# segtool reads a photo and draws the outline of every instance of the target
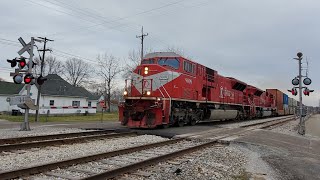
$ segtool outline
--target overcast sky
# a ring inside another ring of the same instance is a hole
[[[270,0],[266,1],[252,0],[150,0],[30,0],[0,0],[0,77],[12,82],[10,75],[10,67],[6,60],[18,56],[17,52],[21,47],[18,43],[18,38],[23,37],[25,41],[30,41],[30,37],[45,36],[55,41],[47,44],[54,50],[52,54],[64,61],[72,55],[79,56],[89,62],[91,60],[96,61],[97,54],[107,52],[123,59],[127,57],[129,51],[140,48],[140,42],[136,37],[140,32],[143,24],[145,32],[149,33],[145,40],[145,47],[156,51],[160,51],[173,46],[183,50],[185,55],[200,63],[218,71],[222,75],[231,76],[263,89],[268,88],[277,88],[285,91],[292,88],[291,81],[298,73],[298,63],[292,59],[298,51],[303,51],[304,59],[308,58],[309,64],[309,77],[314,81],[310,87],[316,91],[309,97],[304,97],[304,104],[318,106],[320,97],[319,88],[320,79],[319,62],[320,51],[317,51],[320,40],[320,10],[320,2],[315,0]]]

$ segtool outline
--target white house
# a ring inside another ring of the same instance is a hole
[[[93,95],[85,89],[81,87],[74,87],[59,76],[55,74],[50,74],[46,76],[48,80],[41,86],[40,104],[39,113],[42,114],[77,114],[92,113],[96,113],[96,108],[99,97]],[[5,95],[2,95],[0,90],[0,111],[10,111],[18,108],[22,113],[24,110],[17,107],[11,107],[7,101],[6,103],[6,97],[17,95],[15,94],[9,94],[8,90],[4,91]],[[31,86],[31,97],[36,103],[38,88],[39,86],[36,84]],[[21,90],[17,93],[20,95],[26,95],[27,92],[23,85],[19,85],[12,83],[8,83],[16,88]],[[4,88],[2,86],[9,82],[0,82],[0,89]],[[30,110],[30,113],[34,114],[36,110]],[[14,91],[17,92],[18,90]]]
[[[17,96],[15,95],[20,95],[21,91],[24,86],[23,84],[16,84],[8,82],[0,81],[0,112],[11,112],[13,108],[14,109],[18,109],[18,107],[16,106],[10,106],[8,102],[6,101],[8,97]]]

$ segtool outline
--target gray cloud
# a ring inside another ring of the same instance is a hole
[[[269,87],[282,89],[284,91],[291,88],[290,81],[297,73],[297,63],[292,59],[298,51],[302,51],[308,58],[310,63],[310,75],[313,80],[312,88],[319,92],[319,78],[320,72],[316,69],[320,66],[318,48],[320,24],[317,18],[320,14],[320,2],[312,0],[285,0],[279,1],[275,0],[263,1],[248,0],[236,1],[206,1],[186,0],[160,9],[154,9],[177,1],[172,0],[160,1],[152,1],[140,0],[136,1],[126,0],[118,1],[114,0],[110,1],[97,0],[93,1],[77,0],[35,0],[29,1],[12,0],[0,2],[0,11],[1,29],[0,38],[17,41],[20,36],[29,42],[30,36],[46,36],[55,40],[49,47],[90,59],[95,60],[97,55],[106,51],[122,58],[126,57],[129,51],[140,47],[139,41],[135,36],[140,33],[140,26],[144,25],[145,30],[150,35],[145,39],[146,47],[155,50],[162,50],[169,46],[175,46],[183,49],[187,56],[200,63],[217,70],[223,75],[232,76],[261,88]],[[0,76],[10,80],[8,69],[2,67],[9,67],[5,60],[16,56],[20,47],[6,45],[0,40]],[[309,105],[318,105],[320,93],[316,93],[311,97],[304,98]],[[103,23],[104,24],[87,29],[84,28]],[[151,9],[155,10],[146,12]]]

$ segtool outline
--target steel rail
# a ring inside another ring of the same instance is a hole
[[[252,127],[250,126],[255,126],[268,123],[276,121],[280,121],[284,119],[291,119],[295,117],[293,116],[288,116],[284,117],[279,117],[279,118],[268,121],[265,121],[251,124],[240,126],[241,128]]]
[[[44,135],[38,136],[33,136],[14,138],[0,139],[0,144],[11,144],[25,142],[29,142],[43,140],[47,140],[58,139],[76,137],[81,136],[92,135],[101,134],[105,134],[110,133],[116,131],[112,129],[108,130],[99,131],[81,132],[72,133],[58,134]]]
[[[295,119],[297,118],[293,117],[289,119],[288,119],[273,123],[274,124],[268,124],[262,127],[260,127],[260,129],[264,129],[277,127],[288,122],[288,121],[297,120]]]
[[[35,141],[23,143],[10,144],[0,145],[0,152],[3,151],[17,150],[33,148],[40,147],[58,145],[62,145],[75,143],[79,143],[83,142],[87,140],[103,138],[113,138],[117,137],[130,136],[137,135],[136,133],[132,132],[128,132],[126,133],[113,133],[109,134],[91,135],[84,136],[69,138],[63,139],[59,139],[40,141]]]
[[[194,147],[187,148],[163,155],[148,159],[122,167],[108,171],[98,174],[88,177],[81,179],[84,180],[103,180],[111,178],[115,178],[116,176],[142,168],[153,164],[183,155],[189,153],[208,147],[209,147],[215,144],[221,144],[217,141],[212,141],[200,145],[192,146]]]
[[[75,165],[76,164],[84,163],[96,160],[108,158],[121,155],[152,148],[162,146],[169,144],[172,144],[186,139],[183,138],[178,138],[180,139],[176,139],[165,141],[149,144],[118,150],[110,152],[102,153],[88,156],[71,159],[62,161],[45,164],[16,170],[3,172],[0,172],[0,175],[1,179],[11,179],[29,175],[36,174],[52,170],[57,168],[61,168]]]

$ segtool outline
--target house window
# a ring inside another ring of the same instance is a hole
[[[91,101],[88,102],[88,107],[91,107]]]
[[[54,100],[50,100],[50,104],[49,102],[50,106],[52,106],[54,105]]]
[[[74,106],[79,107],[80,105],[80,101],[72,101],[72,106]]]

